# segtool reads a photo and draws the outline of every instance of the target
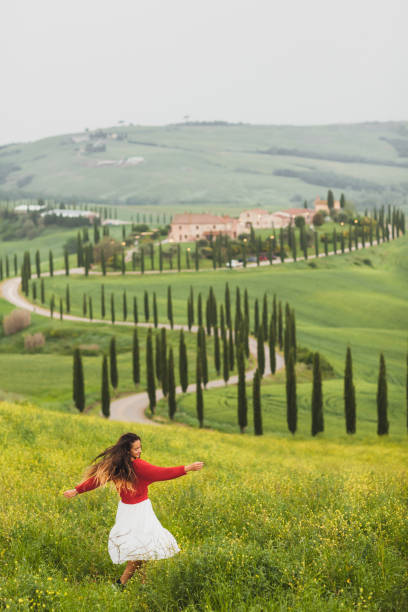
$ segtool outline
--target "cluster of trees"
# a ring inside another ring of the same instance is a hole
[[[300,357],[296,337],[296,319],[294,310],[287,302],[284,307],[274,294],[270,305],[265,293],[262,300],[255,300],[251,317],[247,289],[242,296],[239,286],[235,292],[235,303],[233,308],[230,288],[226,282],[223,303],[218,305],[212,286],[204,298],[200,291],[196,297],[191,286],[187,302],[187,314],[188,328],[197,332],[195,371],[191,373],[191,363],[188,358],[183,328],[179,332],[178,353],[178,374],[173,348],[168,346],[166,328],[148,329],[145,352],[146,381],[150,410],[154,415],[157,399],[157,388],[161,388],[163,395],[168,401],[169,418],[173,419],[177,408],[176,395],[176,378],[184,394],[187,390],[191,376],[195,384],[197,418],[201,428],[204,423],[204,403],[203,392],[209,380],[208,370],[207,344],[212,336],[214,344],[214,366],[218,375],[222,374],[224,381],[228,382],[231,372],[236,366],[238,375],[237,394],[237,420],[240,431],[244,432],[247,426],[246,360],[249,356],[249,337],[250,333],[257,339],[257,368],[252,383],[254,431],[257,436],[262,434],[261,380],[266,370],[266,344],[269,352],[269,369],[272,374],[276,371],[276,347],[283,351],[286,370],[286,409],[288,429],[293,435],[297,430],[296,362]],[[322,358],[317,351],[313,356],[313,379],[311,403],[311,434],[315,436],[324,430],[322,373]],[[347,347],[344,380],[344,404],[346,431],[351,434],[356,432],[356,400],[353,379],[351,349]],[[119,378],[116,355],[116,344],[114,336],[110,341],[109,360],[105,355],[102,364],[102,383],[101,388],[103,413],[109,417],[109,378],[112,388],[117,390]],[[379,435],[388,433],[389,425],[387,413],[388,404],[385,359],[381,353],[378,380],[377,405],[377,431]],[[82,367],[80,354],[77,348],[74,353],[74,400],[78,410],[83,410],[85,405]],[[133,381],[137,386],[140,382],[140,352],[137,327],[133,331],[132,368]],[[170,285],[167,292],[167,317],[173,329],[173,309]],[[143,297],[145,321],[149,321],[151,313],[151,300],[146,290]],[[153,292],[153,324],[158,328],[157,299]],[[135,296],[134,320],[138,322],[137,301]],[[408,360],[407,356],[407,403],[408,399]]]
[[[214,269],[221,267],[231,267],[233,258],[240,260],[245,268],[248,262],[256,262],[259,266],[261,261],[268,260],[271,265],[275,259],[279,258],[282,264],[290,256],[296,261],[300,253],[307,261],[310,248],[314,245],[315,256],[319,257],[322,242],[325,256],[329,255],[329,245],[335,254],[342,253],[370,245],[394,239],[405,233],[405,214],[395,207],[383,207],[379,209],[375,208],[372,216],[364,216],[351,219],[348,228],[339,230],[335,226],[330,234],[326,233],[321,234],[306,227],[302,218],[302,223],[296,223],[297,231],[293,225],[273,231],[266,240],[256,235],[252,228],[249,235],[243,235],[237,240],[232,240],[227,236],[220,235],[208,241],[204,240],[196,242],[193,250],[187,248],[183,254],[180,244],[164,250],[161,243],[156,246],[152,240],[131,253],[131,271],[144,274],[146,270],[163,272],[165,259],[170,270],[194,269],[199,271],[202,258],[210,258]],[[94,264],[99,264],[103,276],[107,275],[108,267],[126,274],[125,244],[127,244],[126,227],[122,227],[122,242],[114,240],[109,236],[109,226],[100,226],[100,221],[96,218],[91,231],[87,226],[78,231],[76,239],[71,239],[63,246],[65,274],[70,275],[70,254],[76,254],[76,267],[84,267],[84,273],[86,277]],[[9,256],[0,257],[0,280],[11,275],[11,264]],[[35,256],[36,273],[39,278],[41,274],[40,254],[37,249]],[[48,250],[50,276],[54,274],[54,258],[52,250]],[[14,274],[18,274],[17,254],[13,256]],[[31,278],[31,263],[29,258],[26,271]],[[89,232],[93,231],[93,241]]]

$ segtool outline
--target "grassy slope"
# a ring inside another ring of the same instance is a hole
[[[111,564],[107,551],[107,537],[114,520],[117,497],[110,490],[99,490],[67,502],[60,493],[80,481],[82,471],[94,456],[128,429],[128,425],[42,411],[29,405],[20,406],[2,403],[0,407],[0,484],[4,492],[0,512],[0,605],[15,610],[40,609],[71,611],[139,609],[154,612],[185,610],[255,611],[364,609],[388,611],[408,608],[406,494],[406,444],[383,440],[373,444],[369,442],[326,440],[284,440],[266,436],[261,439],[224,434],[174,427],[170,434],[168,428],[137,427],[144,443],[144,458],[160,465],[175,465],[201,459],[206,465],[202,473],[192,473],[179,480],[151,486],[151,499],[160,520],[176,536],[183,553],[170,560],[149,565],[147,583],[143,587],[134,578],[124,594],[113,594],[110,585],[120,570]]]
[[[34,314],[30,327],[11,336],[1,338],[0,345],[0,388],[3,395],[34,401],[47,408],[76,412],[72,399],[72,354],[75,347],[82,347],[86,400],[88,408],[94,405],[93,413],[100,414],[101,353],[109,353],[109,345],[112,335],[116,338],[119,385],[117,391],[111,390],[111,399],[120,394],[127,394],[142,391],[146,388],[145,350],[147,329],[142,327],[138,328],[140,355],[141,380],[139,385],[134,385],[132,377],[132,345],[133,331],[132,327],[104,325],[100,324],[52,321]],[[45,346],[34,353],[24,349],[24,335],[28,333],[32,334],[42,332],[47,340]],[[185,333],[189,368],[190,383],[194,376],[194,367],[196,351],[196,335],[192,333]],[[177,385],[179,380],[178,369],[179,331],[167,331],[166,335],[168,348],[173,347],[176,364],[176,379]],[[210,337],[207,342],[208,368],[209,379],[217,378],[214,363],[213,341]],[[13,308],[0,299],[0,314],[7,314]],[[91,347],[91,354],[86,352],[86,347]],[[96,351],[92,350],[91,346],[97,346]]]
[[[298,343],[323,354],[334,367],[336,379],[325,382],[324,389],[327,433],[333,436],[343,432],[342,380],[346,346],[349,342],[352,348],[358,407],[358,431],[363,435],[375,433],[375,399],[379,352],[384,350],[387,366],[390,406],[391,435],[400,435],[405,429],[404,400],[406,336],[407,264],[408,238],[353,254],[318,260],[318,268],[310,268],[307,263],[287,264],[270,268],[146,276],[106,277],[104,281],[107,297],[112,290],[116,295],[116,317],[121,318],[121,291],[126,288],[130,306],[132,295],[139,297],[139,315],[142,319],[143,290],[157,291],[160,321],[166,320],[167,283],[171,282],[176,322],[186,323],[186,299],[190,285],[194,285],[196,298],[200,289],[205,294],[211,282],[219,300],[223,300],[224,284],[227,279],[234,296],[235,286],[247,287],[252,301],[266,290],[269,297],[275,292],[282,302],[288,301],[296,310]],[[71,406],[71,358],[60,348],[61,356],[39,355],[19,356],[22,344],[22,334],[15,340],[2,340],[4,353],[10,353],[7,359],[0,356],[3,366],[1,389],[23,393],[49,405]],[[205,395],[205,424],[228,431],[236,431],[236,389],[208,391]],[[286,432],[285,417],[284,378],[282,374],[273,381],[265,381],[263,388],[263,406],[266,431]],[[94,316],[99,316],[99,297],[101,278],[70,277],[72,309],[82,315],[82,292],[94,297]],[[309,433],[310,371],[303,371],[298,378],[299,428],[301,435]],[[87,394],[90,404],[99,398],[100,361],[94,357],[85,357]],[[130,378],[130,354],[126,352],[119,357],[120,392],[134,390]],[[100,334],[111,335],[111,328],[86,324],[80,326],[83,343],[101,342]],[[191,424],[196,423],[194,397],[179,398],[179,418]],[[67,278],[46,279],[48,300],[51,291],[64,296]],[[55,320],[51,328],[64,330],[65,337],[72,334],[75,326]],[[43,371],[53,371],[48,387],[37,375],[38,366]],[[42,318],[37,316],[35,331],[51,325]],[[20,382],[15,376],[27,364],[26,378]],[[130,330],[118,328],[130,344]],[[210,340],[208,361],[212,366]],[[369,266],[362,263],[366,259],[371,260]],[[161,412],[168,413],[165,405]],[[102,345],[107,346],[106,338]]]
[[[10,146],[1,153],[0,163],[17,164],[21,169],[11,173],[2,185],[4,191],[11,190],[15,193],[39,193],[51,196],[78,196],[89,200],[124,201],[129,198],[141,206],[155,205],[155,209],[172,205],[172,212],[195,206],[207,210],[215,210],[222,206],[234,211],[256,204],[275,209],[287,204],[292,197],[311,199],[326,192],[328,187],[346,191],[352,200],[368,203],[380,195],[379,189],[394,188],[400,203],[404,203],[404,190],[401,183],[406,182],[406,168],[387,165],[407,162],[385,138],[407,141],[407,124],[401,123],[388,123],[308,127],[280,126],[178,126],[121,128],[127,132],[129,142],[108,140],[106,152],[82,156],[69,135],[50,138],[27,144]],[[143,157],[145,162],[135,167],[99,168],[92,166],[94,160],[121,159],[133,156]],[[313,172],[330,173],[330,179],[307,182],[300,178],[273,175],[275,171]],[[306,156],[286,155],[262,155],[258,153],[271,147],[299,150]],[[326,160],[329,155],[357,156],[371,159],[371,164]],[[342,176],[372,182],[364,189],[353,190],[347,182],[341,184]],[[27,174],[34,177],[24,188],[18,188],[17,182]],[[323,156],[322,160],[306,157],[309,152]]]

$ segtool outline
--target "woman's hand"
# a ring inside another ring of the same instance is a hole
[[[186,465],[184,466],[185,472],[192,471],[197,471],[201,470],[204,464],[203,462],[196,462],[189,465]]]
[[[63,492],[64,497],[68,498],[72,498],[76,496],[78,493],[79,492],[75,489],[71,489]]]

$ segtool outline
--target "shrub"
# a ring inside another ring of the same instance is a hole
[[[12,311],[9,315],[5,316],[3,320],[3,327],[5,335],[10,335],[19,331],[29,326],[31,321],[31,315],[29,311],[24,310],[20,309],[17,309]]]
[[[24,338],[24,348],[27,350],[32,350],[41,347],[45,345],[45,337],[43,333],[42,332],[38,332],[32,335],[30,334],[25,335]]]
[[[324,216],[322,212],[320,211],[314,214],[312,221],[314,226],[319,226],[323,225],[324,221]]]
[[[298,362],[304,363],[311,369],[313,365],[313,357],[314,353],[307,348],[298,346],[296,353],[296,358]],[[326,377],[331,377],[335,375],[335,372],[332,366],[327,359],[320,354],[320,366],[322,374]]]

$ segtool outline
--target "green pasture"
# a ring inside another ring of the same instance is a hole
[[[61,492],[80,483],[83,471],[93,458],[125,432],[136,428],[132,424],[107,422],[96,418],[45,411],[31,405],[0,403],[0,485],[4,492],[0,512],[0,604],[2,609],[21,610],[39,609],[86,612],[90,610],[119,611],[126,609],[154,612],[187,611],[253,612],[365,610],[387,612],[408,609],[406,493],[406,443],[387,438],[375,442],[358,439],[309,439],[231,435],[177,426],[172,427],[136,426],[143,443],[143,458],[157,465],[181,465],[200,459],[206,464],[202,472],[150,486],[150,496],[159,520],[176,537],[182,552],[171,559],[147,564],[147,583],[141,584],[135,575],[123,593],[115,593],[110,586],[124,568],[112,565],[107,550],[108,535],[114,521],[118,494],[109,488],[84,494],[72,500],[66,500]]]
[[[290,438],[286,418],[285,374],[282,372],[274,377],[265,379],[261,387],[263,432],[277,436]],[[228,433],[239,433],[237,410],[237,386],[206,390],[204,394],[204,427],[215,429]],[[346,442],[351,437],[346,435],[344,412],[344,383],[342,379],[323,380],[324,438],[341,439]],[[355,437],[359,440],[375,440],[377,433],[376,381],[368,382],[359,377],[355,381],[356,386],[357,424]],[[303,363],[297,366],[297,395],[298,425],[296,436],[304,440],[311,437],[311,421],[312,373]],[[407,412],[405,392],[402,385],[388,382],[388,418],[390,425],[390,438],[398,440],[405,440],[407,431]],[[177,396],[177,409],[174,420],[198,428],[195,393]],[[247,383],[248,421],[247,433],[254,434],[254,427],[252,397],[252,383]],[[167,418],[168,413],[167,402],[161,400],[158,405],[156,412],[160,419]]]
[[[33,314],[31,325],[21,332],[0,338],[0,391],[4,397],[16,397],[20,400],[31,400],[46,408],[76,412],[72,398],[72,388],[73,352],[78,346],[81,350],[83,363],[87,412],[92,411],[96,414],[100,414],[102,354],[109,354],[110,339],[114,336],[116,340],[119,385],[115,391],[111,386],[111,400],[119,396],[143,391],[146,387],[146,358],[145,351],[147,328],[138,326],[141,378],[140,384],[135,386],[132,377],[132,354],[133,328],[129,326],[70,322],[49,319]],[[195,381],[196,334],[184,332],[189,368],[189,382]],[[34,350],[24,349],[24,335],[42,332],[46,340],[45,346]],[[175,375],[179,385],[178,357],[179,345],[179,332],[167,330],[166,334],[168,348],[173,347],[176,366]],[[207,338],[208,371],[209,379],[218,378],[214,364],[214,346],[212,338]],[[4,300],[0,300],[0,314],[8,314],[12,309]],[[160,388],[160,383],[156,380],[156,386]],[[157,332],[153,331],[153,340]]]
[[[402,384],[404,354],[407,347],[407,322],[406,305],[408,297],[408,238],[403,237],[395,241],[349,254],[327,257],[314,261],[262,266],[257,268],[143,275],[79,276],[45,278],[47,304],[53,294],[64,299],[66,284],[70,285],[72,313],[81,315],[83,295],[92,296],[94,317],[99,317],[101,283],[105,288],[107,319],[109,315],[110,294],[114,293],[116,318],[121,319],[123,290],[126,290],[129,305],[134,295],[138,300],[139,318],[143,321],[143,292],[148,291],[150,298],[156,292],[160,322],[165,322],[167,315],[167,286],[171,285],[175,323],[187,324],[187,300],[191,285],[194,290],[196,304],[199,291],[206,298],[210,284],[220,304],[224,299],[225,282],[229,283],[233,302],[237,287],[248,290],[251,307],[251,322],[255,297],[261,300],[265,291],[269,299],[269,313],[274,293],[283,305],[288,302],[296,313],[298,342],[312,350],[320,350],[331,361],[338,375],[343,372],[343,360],[348,343],[355,352],[358,375],[371,382],[377,367],[379,352],[383,350],[390,361],[390,375]]]
[[[323,196],[329,188],[347,192],[348,199],[366,207],[390,199],[406,206],[406,163],[398,143],[406,147],[407,122],[385,122],[343,125],[312,126],[232,125],[188,125],[111,127],[106,132],[126,132],[125,140],[104,139],[105,151],[90,153],[84,151],[84,144],[72,142],[72,135],[62,135],[24,144],[14,144],[4,148],[0,161],[3,171],[2,193],[16,198],[37,196],[135,206],[142,210],[173,212],[196,210],[214,212],[221,210],[236,213],[245,208],[259,206],[274,210],[291,205],[302,205],[305,199],[312,201],[318,195]],[[97,166],[98,162],[127,159],[133,157],[143,158],[142,163],[134,166]]]

